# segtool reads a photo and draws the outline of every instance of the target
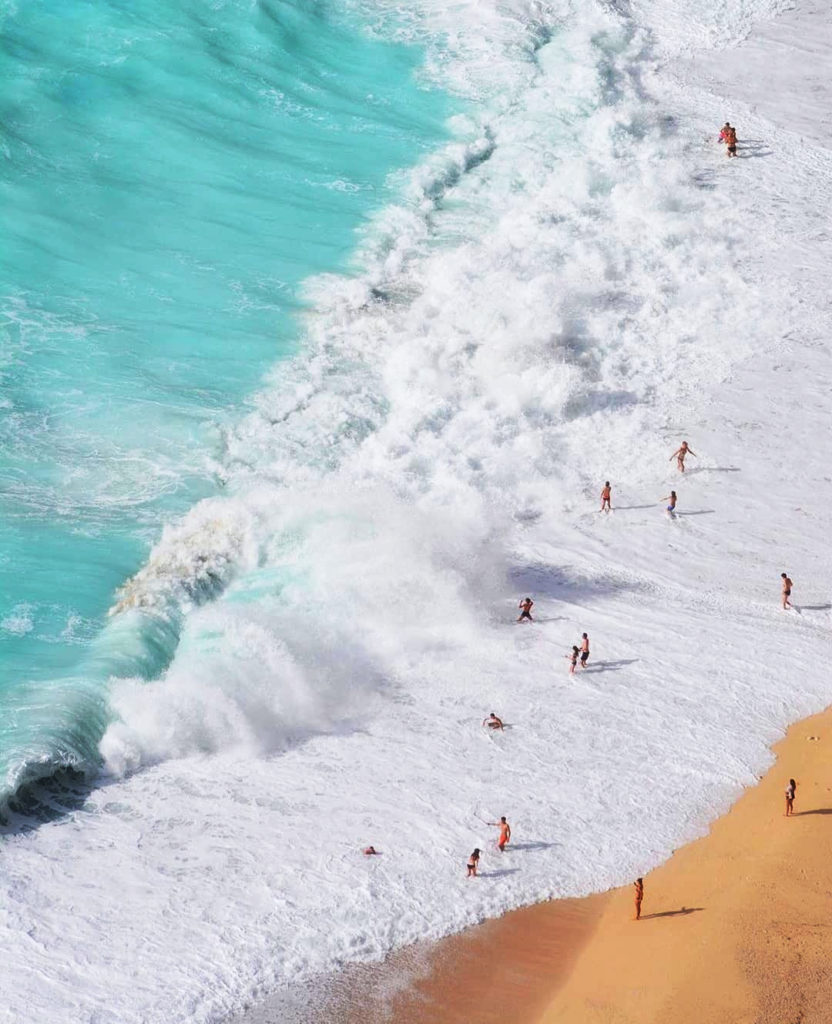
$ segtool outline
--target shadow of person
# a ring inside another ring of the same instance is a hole
[[[832,808],[819,808],[808,810],[795,812],[790,816],[823,815],[827,815],[832,814]]]
[[[606,661],[590,662],[585,669],[580,669],[580,674],[587,673],[594,673],[606,671],[614,671],[637,662],[640,659],[624,659],[616,661]]]
[[[687,915],[704,910],[706,908],[700,907],[682,907],[681,909],[669,911],[653,913],[641,916],[640,920],[643,920],[676,916]]]

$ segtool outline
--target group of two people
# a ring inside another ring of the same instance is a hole
[[[506,846],[511,838],[511,829],[505,816],[502,816],[499,822],[487,822],[488,825],[498,827],[500,831],[497,846],[501,853],[504,852]],[[467,877],[476,877],[481,853],[480,848],[475,848],[469,857],[467,864]]]
[[[719,133],[719,142],[727,145],[727,155],[729,158],[737,156],[737,139],[736,130],[727,120]]]

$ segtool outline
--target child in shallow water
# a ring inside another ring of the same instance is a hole
[[[480,852],[479,848],[475,848],[469,858],[467,864],[467,877],[476,877],[478,865],[480,857]]]

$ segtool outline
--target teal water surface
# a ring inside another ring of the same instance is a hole
[[[0,788],[13,787],[32,766],[90,760],[106,716],[107,665],[89,657],[116,588],[141,565],[162,524],[216,489],[215,462],[223,427],[238,416],[269,366],[295,352],[301,281],[313,274],[347,268],[359,226],[391,198],[390,171],[413,164],[444,138],[449,100],[419,83],[420,50],[370,37],[359,15],[330,0],[309,3],[151,0],[141,5],[113,0],[19,0],[4,5],[0,54],[4,220],[0,272]],[[138,659],[135,674],[153,674],[154,665]]]

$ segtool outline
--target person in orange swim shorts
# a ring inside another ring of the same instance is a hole
[[[488,825],[500,828],[500,834],[497,843],[498,849],[503,852],[511,837],[511,829],[507,821],[505,816],[502,816],[499,822],[489,822]]]

